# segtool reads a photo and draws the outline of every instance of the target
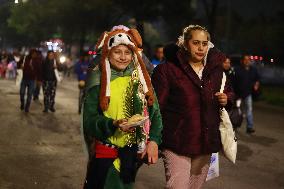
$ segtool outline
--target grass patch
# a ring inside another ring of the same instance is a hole
[[[270,104],[284,107],[284,87],[276,86],[262,86],[261,93],[262,91],[260,99],[265,101],[269,103]]]

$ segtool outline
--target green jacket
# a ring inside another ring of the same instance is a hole
[[[91,152],[91,145],[94,140],[95,139],[99,140],[106,143],[107,138],[113,135],[116,129],[113,125],[113,119],[106,117],[101,110],[99,105],[100,83],[100,71],[97,66],[97,68],[95,68],[99,60],[96,60],[89,73],[86,86],[86,93],[83,108],[83,131],[86,144],[88,148],[88,152]],[[157,97],[152,107],[148,107],[149,116],[151,123],[150,133],[149,136],[151,141],[155,141],[158,145],[161,144],[162,120],[160,112]],[[119,73],[115,76],[118,77]],[[125,73],[127,74],[127,70]]]

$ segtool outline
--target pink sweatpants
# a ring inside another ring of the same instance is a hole
[[[206,179],[209,167],[210,160],[211,154],[191,157],[182,156],[178,155],[173,152],[169,150],[165,150],[161,153],[163,154],[163,159],[165,168],[166,178],[166,189],[200,189],[205,181]]]

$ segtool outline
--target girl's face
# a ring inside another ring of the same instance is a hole
[[[208,36],[206,32],[201,30],[194,30],[196,31],[191,31],[192,38],[188,41],[187,46],[187,48],[190,54],[190,61],[195,62],[201,62],[204,58],[208,49]]]
[[[116,71],[121,71],[125,70],[127,66],[131,63],[132,57],[132,52],[127,46],[123,45],[119,45],[115,47],[114,47],[110,50],[109,57],[110,63],[113,69],[118,70]]]

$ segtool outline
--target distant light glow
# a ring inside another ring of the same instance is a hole
[[[271,61],[272,64],[274,61],[274,59],[269,60]]]
[[[64,63],[66,61],[66,57],[65,56],[61,56],[60,59],[60,63]]]
[[[261,57],[260,55],[259,60],[262,61],[263,59],[262,55]]]
[[[250,59],[253,60],[254,58],[254,56],[250,56]]]
[[[258,56],[255,56],[254,59],[257,60],[258,60]]]

